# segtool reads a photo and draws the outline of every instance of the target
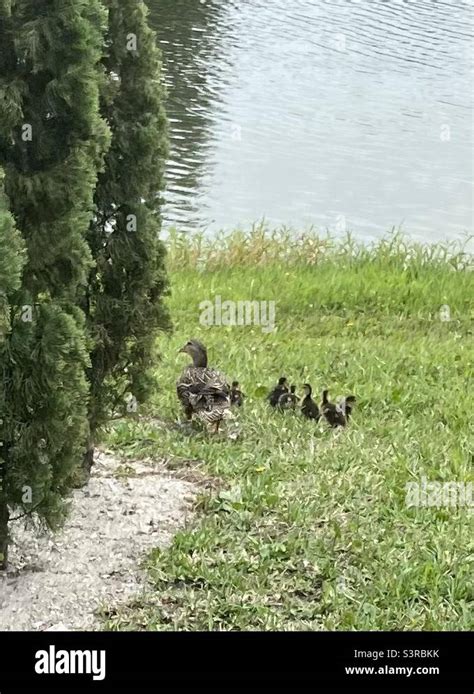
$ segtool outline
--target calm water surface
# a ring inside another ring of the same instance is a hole
[[[453,239],[472,229],[473,195],[473,81],[472,2],[462,0],[149,0],[153,22],[164,57],[172,140],[164,214],[166,226],[176,226],[182,230],[234,228],[265,217],[271,225],[284,224],[304,229],[312,225],[340,232],[350,228],[361,238],[376,238],[395,225],[424,240]]]

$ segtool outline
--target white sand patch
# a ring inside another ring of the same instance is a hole
[[[100,452],[97,457],[88,487],[73,492],[71,512],[63,529],[56,534],[37,534],[23,527],[23,522],[12,523],[12,542],[9,559],[11,566],[8,573],[0,574],[0,630],[93,630],[101,627],[95,611],[101,606],[121,605],[147,590],[146,574],[140,567],[141,561],[153,547],[167,547],[176,532],[183,528],[192,513],[191,508],[197,488],[190,482],[170,477],[163,467],[150,461],[140,462],[121,461],[109,453]],[[122,476],[119,472],[125,468],[129,476]]]

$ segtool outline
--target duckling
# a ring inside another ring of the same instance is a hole
[[[318,421],[319,421],[321,415],[320,414],[318,406],[312,397],[312,388],[310,384],[305,383],[303,386],[305,394],[300,403],[301,412],[304,417]]]
[[[277,404],[281,395],[288,392],[287,382],[287,378],[283,376],[279,378],[278,383],[272,390],[267,397],[268,402],[272,407],[276,407]]]
[[[356,397],[353,395],[349,395],[340,400],[339,405],[340,409],[344,412],[347,423],[348,423],[354,407],[356,402]]]
[[[230,390],[226,377],[220,372],[208,366],[207,350],[203,343],[191,338],[178,352],[185,353],[191,356],[193,364],[186,366],[176,384],[178,397],[182,404],[186,418],[190,421],[194,415],[208,427],[214,424],[214,432],[217,433],[221,422],[227,415],[231,405]]]
[[[328,399],[328,390],[324,390],[322,394],[322,400],[320,408],[322,414],[331,427],[346,426],[346,416],[340,406],[330,402]]]
[[[230,394],[231,405],[239,407],[243,405],[243,401],[245,396],[239,388],[239,381],[233,381],[232,384]]]
[[[296,385],[290,385],[290,392],[288,392],[281,394],[278,400],[278,408],[282,410],[287,410],[291,409],[295,410],[298,402],[298,399],[295,393],[296,389]]]

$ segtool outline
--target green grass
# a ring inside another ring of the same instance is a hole
[[[175,470],[196,460],[202,473],[220,479],[221,487],[201,494],[194,524],[177,535],[170,549],[153,551],[146,565],[156,591],[148,603],[135,602],[105,623],[111,629],[252,630],[284,629],[375,630],[466,630],[474,628],[474,512],[466,507],[407,507],[405,484],[415,481],[473,482],[473,311],[474,283],[470,256],[457,247],[419,247],[394,234],[371,248],[358,247],[350,237],[339,242],[309,234],[295,238],[285,231],[271,234],[257,227],[248,236],[239,232],[216,240],[171,238],[169,262],[173,293],[169,303],[175,323],[175,335],[158,341],[162,358],[155,369],[159,386],[146,412],[157,420],[118,420],[109,433],[107,443],[128,457],[164,457]],[[201,431],[190,436],[171,425],[181,416],[173,385],[187,359],[176,351],[190,336],[202,339],[208,347],[210,363],[240,381],[248,400],[238,419],[239,436],[213,438]],[[299,386],[310,381],[318,394],[326,384],[334,396],[355,392],[360,402],[350,427],[337,432],[294,415],[271,412],[261,396],[282,373]],[[259,326],[204,327],[199,324],[199,302],[219,294],[226,300],[276,300],[276,332],[264,334]],[[452,320],[440,321],[439,308],[447,303]]]

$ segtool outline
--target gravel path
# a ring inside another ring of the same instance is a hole
[[[146,590],[146,577],[139,564],[150,548],[167,546],[176,532],[183,527],[190,516],[197,487],[190,482],[170,477],[163,468],[151,462],[120,461],[111,454],[100,452],[88,487],[73,492],[73,502],[70,515],[64,528],[56,535],[36,535],[19,523],[12,524],[13,541],[10,551],[10,562],[13,568],[5,575],[0,574],[0,630],[93,630],[101,627],[95,612],[101,606],[122,604]]]

